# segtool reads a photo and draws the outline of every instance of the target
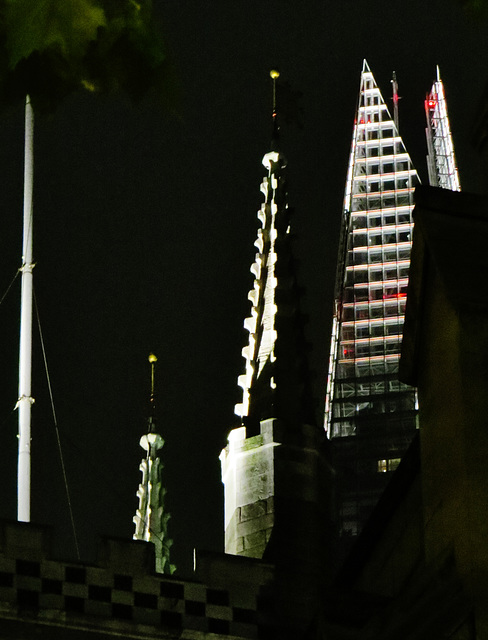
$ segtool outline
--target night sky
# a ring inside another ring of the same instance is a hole
[[[183,575],[191,570],[193,548],[223,550],[222,497],[219,456],[229,430],[238,424],[232,408],[242,398],[236,381],[245,364],[240,352],[248,339],[242,323],[251,308],[246,296],[253,283],[249,268],[254,258],[263,156],[271,138],[271,68],[279,68],[282,81],[302,93],[303,126],[282,124],[282,148],[288,160],[289,198],[292,208],[299,282],[305,290],[302,306],[308,320],[305,331],[310,342],[318,422],[323,411],[339,223],[362,61],[366,57],[385,98],[389,98],[391,73],[395,69],[400,87],[400,131],[422,180],[426,182],[423,100],[434,79],[438,63],[444,80],[463,190],[484,191],[476,154],[470,145],[471,131],[487,76],[488,25],[465,15],[455,0],[362,3],[355,1],[236,0],[154,0],[154,9],[164,35],[178,84],[174,110],[162,110],[150,96],[134,106],[124,94],[103,96],[80,92],[66,99],[54,114],[36,119],[34,220],[35,290],[83,560],[93,560],[99,535],[132,537],[142,452],[138,442],[145,429],[150,385],[149,352],[157,354],[156,388],[159,431],[167,442],[162,452],[174,561]],[[54,555],[75,558],[38,333],[35,329],[33,396],[33,521],[53,526]],[[20,277],[0,306],[2,382],[0,392],[0,518],[15,519],[17,444],[17,365]],[[23,110],[21,105],[0,120],[0,298],[21,263],[23,152]]]

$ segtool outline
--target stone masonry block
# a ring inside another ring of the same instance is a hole
[[[240,510],[236,510],[233,514],[228,523],[225,529],[225,538],[226,542],[234,540],[237,535],[237,525],[239,521],[238,517],[240,514]]]
[[[264,549],[266,542],[266,536],[264,530],[260,530],[260,531],[244,536],[244,546],[245,550],[250,550],[254,548],[258,548],[262,547]]]
[[[90,600],[86,600],[84,605],[86,614],[100,617],[109,618],[111,617],[111,603],[101,602]]]
[[[63,596],[55,594],[51,594],[39,593],[39,608],[47,610],[62,610],[64,607],[64,600]]]
[[[246,522],[239,523],[237,527],[237,536],[248,536],[259,531],[268,529],[273,527],[275,521],[274,514],[265,514],[263,516],[245,521]]]
[[[228,620],[228,621],[232,620],[232,609],[228,606],[221,606],[217,605],[207,604],[206,607],[206,616],[212,618],[222,620]]]
[[[15,585],[17,589],[23,589],[31,591],[35,591],[40,592],[41,590],[41,579],[29,576],[17,575],[15,579]]]
[[[206,587],[202,584],[186,582],[184,586],[184,599],[201,602],[206,602]]]
[[[239,522],[244,522],[248,520],[257,518],[266,514],[267,510],[267,505],[265,500],[260,500],[260,501],[242,506],[240,515]]]
[[[84,599],[88,599],[88,586],[83,584],[64,582],[62,585],[62,595],[67,596],[72,596]]]
[[[176,600],[173,598],[158,598],[158,609],[162,611],[168,611],[174,613],[178,613],[183,614],[185,611],[185,600]]]
[[[237,537],[235,544],[236,554],[242,553],[244,550],[244,540],[242,536],[241,537]]]
[[[232,533],[232,537],[229,533],[228,528],[225,532],[225,552],[229,554],[237,554],[243,551],[243,545],[242,538],[238,535],[236,529]]]
[[[10,602],[16,602],[17,596],[17,591],[12,587],[0,587],[0,601],[4,607],[4,603]]]
[[[87,582],[88,584],[106,587],[113,587],[113,576],[108,572],[104,569],[99,568],[95,567],[87,567]]]
[[[259,435],[247,439],[242,442],[242,445],[240,449],[242,451],[249,451],[249,450],[261,447],[263,444],[263,436]]]
[[[56,580],[64,580],[65,574],[65,569],[64,565],[58,562],[52,561],[43,561],[41,564],[41,576],[44,578]]]
[[[260,426],[261,435],[264,443],[267,444],[271,443],[275,441],[276,420],[272,419],[269,419],[261,421]]]
[[[138,592],[155,595],[159,595],[160,591],[160,584],[159,580],[151,576],[146,577],[135,577],[133,581],[133,588],[134,592]]]
[[[15,572],[16,568],[15,570],[16,564],[14,558],[9,558],[1,556],[0,557],[0,572],[16,573]]]
[[[15,522],[4,522],[1,533],[1,543],[4,549],[6,555],[9,555],[27,560],[40,560],[49,555],[49,529],[31,523]]]
[[[133,612],[133,621],[138,624],[157,626],[160,624],[160,612],[156,610],[151,610],[146,608],[142,608],[134,607]]]
[[[98,550],[97,564],[102,567],[109,567],[120,573],[130,573],[134,576],[151,574],[155,572],[155,550],[153,544],[145,541],[120,539],[104,538]]]
[[[247,638],[254,639],[258,637],[258,630],[256,625],[251,625],[249,624],[232,622],[230,628],[230,634],[235,637],[235,636]]]
[[[133,592],[122,591],[113,589],[112,594],[112,603],[127,605],[132,607],[134,603],[134,596]]]

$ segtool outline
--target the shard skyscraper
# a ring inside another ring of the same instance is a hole
[[[341,534],[352,537],[359,533],[414,435],[416,428],[417,402],[415,389],[398,381],[398,371],[407,293],[413,223],[414,189],[419,180],[398,130],[398,99],[396,77],[392,80],[394,117],[390,113],[365,60],[362,69],[358,106],[354,126],[345,193],[335,293],[335,303],[326,401],[325,426],[329,437],[334,443],[338,476]],[[425,101],[429,185],[452,190],[461,190],[443,85],[437,68],[437,77]]]
[[[415,389],[397,381],[407,290],[413,224],[412,215],[414,190],[419,180],[398,130],[397,117],[392,118],[368,65],[364,60],[346,184],[335,293],[335,305],[326,402],[325,423],[329,438],[334,441],[339,485],[340,522],[342,535],[357,535],[385,487],[391,472],[397,467],[416,430],[417,403]],[[397,96],[394,78],[393,104],[396,112]]]

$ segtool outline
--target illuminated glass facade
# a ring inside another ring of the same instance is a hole
[[[416,431],[416,391],[397,380],[407,291],[413,225],[412,216],[414,188],[418,183],[418,176],[374,78],[365,60],[362,70],[358,108],[354,128],[345,195],[335,295],[335,302],[326,405],[325,427],[335,445],[340,485],[343,491],[339,499],[341,505],[341,526],[344,534],[356,535],[375,504],[398,460],[406,449]]]
[[[433,85],[430,93],[425,101],[425,108],[427,123],[426,133],[428,152],[427,160],[430,185],[456,191],[461,191],[459,176],[455,158],[454,147],[451,134],[444,89],[438,67],[437,70],[437,78]]]

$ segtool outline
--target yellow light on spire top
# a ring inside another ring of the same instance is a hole
[[[273,82],[273,118],[277,117],[276,116],[276,81],[277,79],[280,75],[279,71],[275,70],[271,70],[270,73],[270,77],[272,78]]]
[[[151,365],[151,402],[153,405],[154,401],[154,377],[155,365],[157,361],[157,357],[152,353],[148,356],[148,360]]]

